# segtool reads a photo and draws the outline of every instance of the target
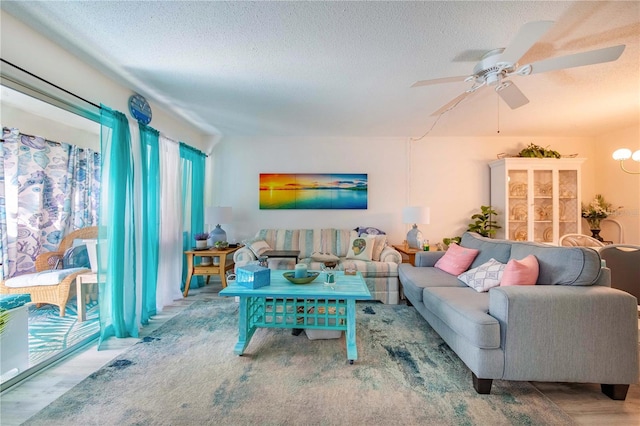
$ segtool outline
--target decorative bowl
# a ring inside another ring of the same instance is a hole
[[[308,284],[315,280],[319,275],[321,273],[317,272],[307,272],[307,276],[302,278],[295,278],[294,276],[295,272],[287,272],[283,273],[283,275],[287,280],[294,284]]]

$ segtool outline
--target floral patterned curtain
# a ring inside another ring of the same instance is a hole
[[[74,230],[98,224],[98,212],[100,192],[100,173],[101,153],[64,143],[49,141],[41,137],[21,134],[18,129],[3,128],[3,140],[0,158],[0,226],[3,279],[22,274],[35,271],[35,259],[38,254],[56,249],[64,235]]]

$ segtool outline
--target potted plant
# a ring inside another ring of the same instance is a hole
[[[449,245],[454,244],[452,243],[459,244],[461,240],[461,238],[460,236],[456,236],[454,237],[449,237],[443,238],[442,242],[443,242],[445,251],[447,248],[448,250]]]
[[[600,224],[601,220],[606,218],[611,214],[617,211],[621,207],[613,208],[611,203],[606,202],[604,198],[601,194],[596,194],[593,200],[588,205],[582,204],[582,211],[581,216],[586,219],[589,225],[593,238],[603,241],[603,238],[599,235],[600,231]]]
[[[481,206],[481,213],[474,214],[470,219],[475,219],[475,222],[469,224],[468,231],[477,233],[483,236],[491,238],[495,235],[497,229],[501,228],[493,218],[492,220],[492,216],[497,216],[498,213],[490,206]]]
[[[209,237],[209,233],[197,233],[193,236],[196,242],[196,248],[202,249],[203,248],[207,248],[207,241]]]
[[[217,249],[223,249],[228,248],[229,244],[227,241],[217,241],[214,243],[214,247]]]

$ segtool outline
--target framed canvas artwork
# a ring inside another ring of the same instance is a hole
[[[367,209],[368,191],[368,174],[343,174],[339,173],[325,174],[312,174],[300,173],[298,174],[260,174],[259,201],[261,209]]]

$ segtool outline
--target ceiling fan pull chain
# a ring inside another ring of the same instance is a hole
[[[496,96],[497,108],[497,134],[501,133],[500,132],[500,101],[499,96]]]

